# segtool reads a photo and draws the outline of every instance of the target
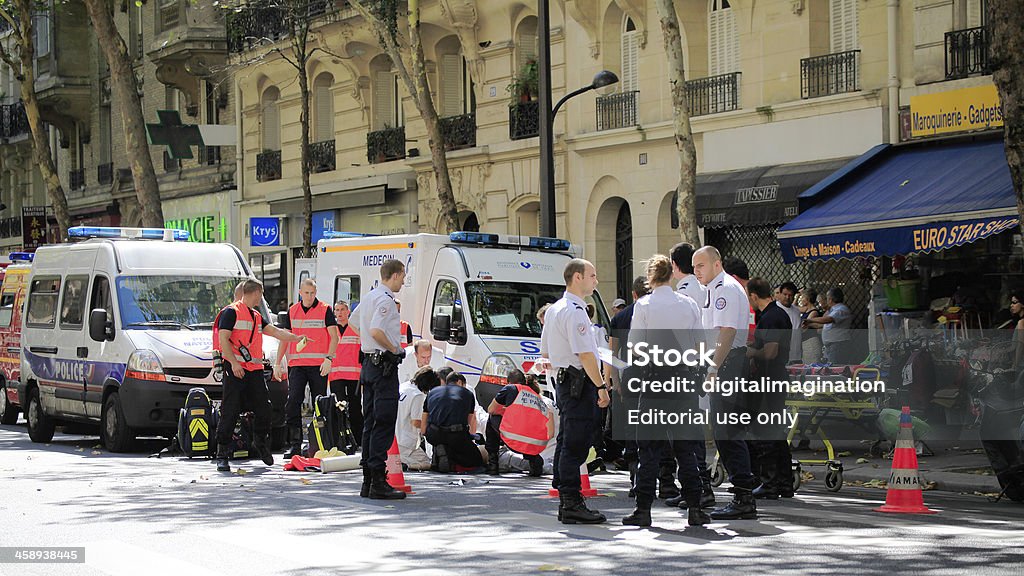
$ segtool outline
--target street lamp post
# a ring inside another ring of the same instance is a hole
[[[556,237],[556,218],[554,168],[554,144],[553,125],[555,115],[560,107],[568,100],[583,93],[610,85],[618,82],[618,77],[612,72],[603,70],[595,75],[591,84],[566,94],[552,108],[550,52],[549,0],[539,0],[538,13],[539,51],[538,57],[539,89],[538,101],[540,157],[540,236]]]

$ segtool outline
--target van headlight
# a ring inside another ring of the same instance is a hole
[[[502,386],[507,385],[507,376],[513,370],[518,369],[512,358],[506,355],[492,355],[484,362],[479,380],[481,382]]]
[[[145,349],[140,349],[133,352],[129,358],[126,369],[126,377],[140,380],[159,381],[166,381],[166,377],[161,363],[156,353],[151,350]]]

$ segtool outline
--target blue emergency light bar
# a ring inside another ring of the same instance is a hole
[[[336,239],[349,238],[372,237],[378,236],[377,234],[336,231],[327,231],[323,233],[323,239]]]
[[[172,240],[179,241],[188,241],[190,236],[188,230],[173,229],[143,228],[102,227],[84,226],[79,226],[68,229],[68,236],[72,239],[85,239],[92,238],[161,240],[165,239],[165,233],[170,232]]]
[[[568,251],[571,247],[570,241],[564,239],[544,237],[528,237],[528,243],[521,243],[523,237],[518,237],[519,243],[510,241],[502,242],[498,235],[494,234],[474,232],[452,232],[449,237],[451,242],[487,245],[516,247],[520,246],[548,250]]]
[[[34,253],[26,252],[13,252],[9,254],[9,259],[12,262],[32,262],[34,259]]]

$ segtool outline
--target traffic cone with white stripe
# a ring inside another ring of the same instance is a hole
[[[414,494],[410,486],[405,483],[397,440],[396,437],[387,453],[386,466],[386,480],[391,487],[397,490],[410,494]]]
[[[598,496],[597,490],[591,487],[587,465],[583,463],[580,468],[581,496],[589,498]],[[559,496],[559,491],[553,488],[549,490],[549,496],[553,498]]]
[[[886,502],[883,506],[873,509],[877,512],[913,514],[933,514],[937,512],[926,507],[923,502],[923,494],[920,483],[917,459],[913,436],[912,422],[909,407],[904,405],[900,419],[900,429],[898,433],[895,447],[891,474],[888,483]]]

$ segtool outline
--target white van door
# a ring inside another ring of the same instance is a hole
[[[83,416],[87,413],[85,402],[90,385],[90,377],[93,372],[88,356],[88,348],[84,346],[86,337],[84,329],[87,317],[86,305],[90,280],[89,270],[69,270],[62,283],[57,328],[59,335],[56,376],[69,384],[77,384],[80,388],[80,402],[68,413]]]
[[[453,277],[439,276],[433,279],[433,284],[430,289],[431,298],[430,315],[428,321],[429,333],[423,336],[429,338],[435,348],[446,351],[446,363],[452,366],[456,370],[470,376],[479,375],[479,362],[474,362],[468,346],[451,346],[446,339],[434,339],[434,333],[435,318],[439,315],[448,315],[451,319],[451,327],[460,333],[468,336],[467,331],[469,327],[465,317],[464,302],[459,284]]]
[[[119,336],[119,320],[115,312],[112,294],[112,280],[106,274],[96,273],[92,279],[86,312],[83,342],[80,351],[84,352],[92,365],[118,364],[118,359],[116,353],[117,348],[125,346],[122,342],[118,342],[118,338],[124,338],[123,334]],[[113,324],[114,340],[95,341],[89,335],[89,313],[95,309],[104,309],[107,313],[108,322]],[[85,393],[85,405],[87,416],[94,418],[100,418],[102,409],[102,399],[104,382],[97,378],[93,378]],[[94,371],[98,374],[106,374],[111,372],[107,369]]]

